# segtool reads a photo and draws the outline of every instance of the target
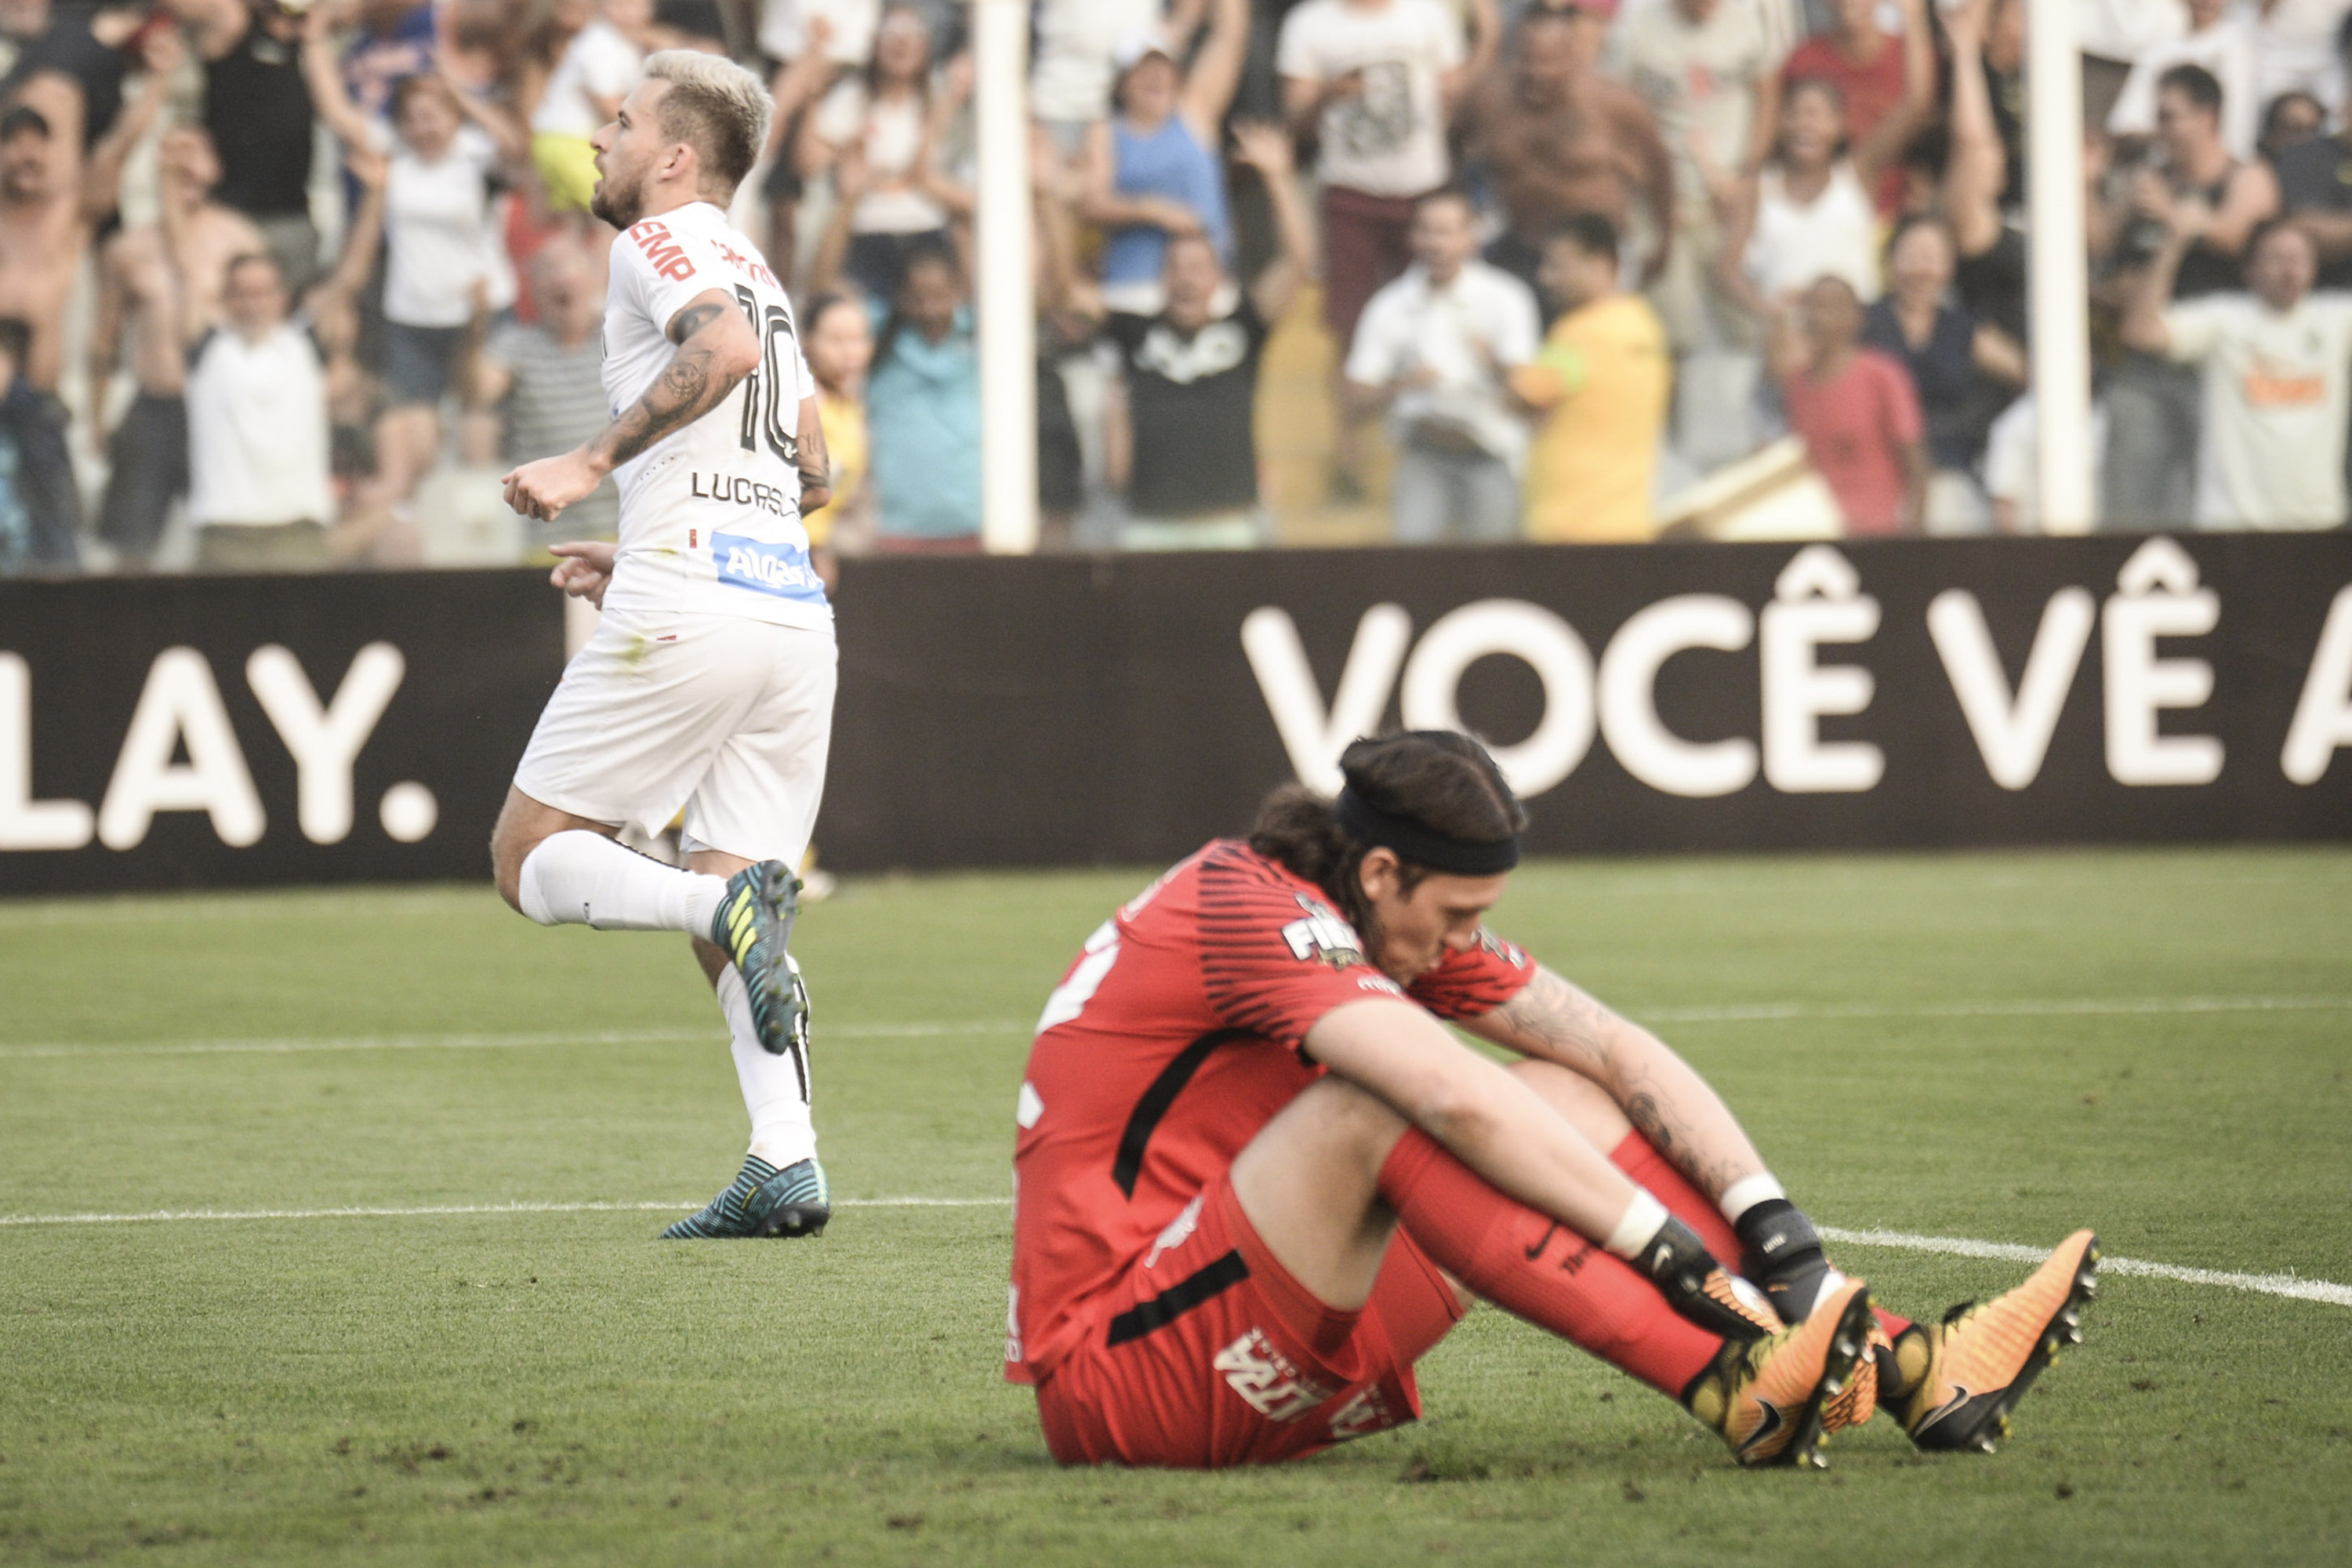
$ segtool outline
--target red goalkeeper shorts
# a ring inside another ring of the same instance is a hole
[[[1372,1294],[1360,1311],[1339,1311],[1320,1302],[1271,1256],[1244,1215],[1226,1176],[1196,1199],[1189,1235],[1180,1223],[1090,1307],[1085,1337],[1036,1388],[1041,1421],[1049,1449],[1060,1462],[1215,1468],[1286,1460],[1417,1418],[1421,1406],[1412,1366],[1459,1321],[1463,1310],[1450,1284],[1401,1227],[1394,1235]]]

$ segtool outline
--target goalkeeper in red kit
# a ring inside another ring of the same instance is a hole
[[[1293,785],[1271,796],[1247,840],[1216,840],[1170,871],[1097,930],[1047,1003],[1020,1091],[1007,1377],[1034,1385],[1047,1446],[1062,1462],[1219,1467],[1293,1458],[1418,1416],[1413,1365],[1480,1297],[1580,1346],[1679,1401],[1748,1464],[1821,1464],[1827,1436],[1887,1405],[1923,1449],[1990,1448],[2017,1398],[2078,1326],[2095,1283],[2095,1237],[2081,1230],[2015,1290],[1920,1323],[1875,1310],[1862,1281],[1841,1275],[1720,1099],[1665,1046],[1483,928],[1516,863],[1526,814],[1483,749],[1451,731],[1358,741],[1341,761],[1347,786],[1334,803]],[[1525,1058],[1506,1068],[1455,1039],[1442,1019]]]

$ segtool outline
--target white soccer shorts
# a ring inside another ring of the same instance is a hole
[[[652,616],[606,612],[589,643],[573,658],[539,721],[515,776],[515,788],[536,801],[592,821],[661,833],[683,808],[687,847],[709,847],[753,860],[774,858],[797,868],[814,829],[824,782],[838,659],[833,634],[719,615]]]

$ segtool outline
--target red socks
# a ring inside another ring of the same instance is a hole
[[[1610,1155],[1612,1161],[1660,1201],[1670,1212],[1696,1230],[1719,1262],[1737,1274],[1741,1265],[1742,1246],[1735,1231],[1713,1203],[1707,1199],[1637,1130],[1630,1131]],[[1890,1340],[1911,1326],[1910,1321],[1877,1309],[1876,1316]]]
[[[1654,1285],[1623,1261],[1531,1208],[1499,1193],[1418,1129],[1408,1129],[1381,1169],[1379,1190],[1422,1249],[1477,1295],[1601,1358],[1676,1399],[1715,1358],[1723,1343],[1676,1314]],[[1728,1232],[1717,1215],[1714,1226]]]

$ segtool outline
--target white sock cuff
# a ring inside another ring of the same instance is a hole
[[[526,857],[519,869],[517,892],[520,910],[530,920],[543,926],[551,926],[561,922],[547,897],[541,875],[548,861],[546,847],[548,840],[542,839]]]
[[[1605,1250],[1622,1258],[1630,1260],[1639,1254],[1657,1235],[1671,1216],[1664,1205],[1645,1189],[1637,1188],[1617,1225],[1602,1244]]]
[[[1719,1200],[1719,1209],[1726,1220],[1736,1225],[1743,1214],[1759,1203],[1787,1197],[1783,1186],[1768,1172],[1743,1178],[1726,1189]]]

